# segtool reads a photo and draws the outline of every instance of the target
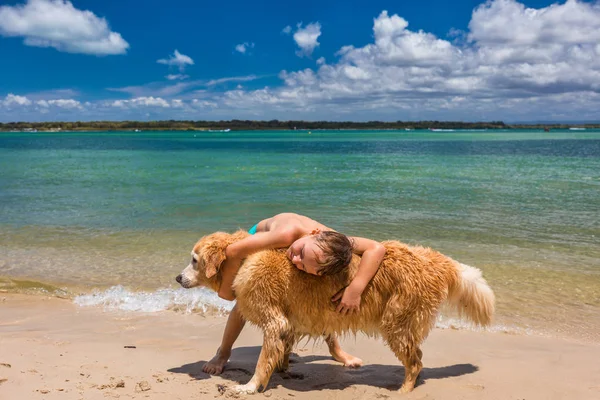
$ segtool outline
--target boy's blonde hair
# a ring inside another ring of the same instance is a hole
[[[352,259],[353,249],[353,243],[346,235],[333,231],[322,231],[315,236],[316,244],[323,252],[324,258],[318,261],[320,265],[319,274],[323,276],[334,275],[340,272],[349,265]]]

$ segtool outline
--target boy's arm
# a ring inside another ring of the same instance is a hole
[[[360,304],[361,296],[364,290],[376,273],[385,255],[386,248],[379,242],[364,238],[356,237],[352,237],[354,253],[362,256],[357,273],[349,285],[344,291],[337,294],[332,300],[337,301],[341,296],[342,300],[336,310],[345,314],[349,312],[358,311]]]
[[[232,244],[226,248],[226,259],[221,267],[222,277],[221,285],[218,292],[219,297],[228,300],[235,300],[235,295],[232,286],[235,277],[243,259],[256,252],[263,250],[279,248],[289,246],[295,239],[295,232],[293,230],[280,232],[260,232]]]

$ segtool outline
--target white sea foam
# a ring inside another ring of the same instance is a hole
[[[125,311],[156,312],[172,309],[182,310],[187,313],[196,312],[201,313],[214,312],[218,314],[225,314],[233,308],[233,303],[221,299],[214,293],[205,288],[185,289],[181,288],[175,289],[162,289],[152,292],[137,292],[131,291],[119,285],[110,288],[104,291],[96,291],[90,294],[77,296],[73,302],[80,306],[103,306],[108,309],[116,309]]]
[[[434,327],[441,329],[447,329],[466,330],[478,332],[493,332],[498,333],[521,334],[529,335],[534,333],[528,328],[524,328],[500,324],[494,324],[485,328],[476,325],[471,322],[462,319],[439,314]]]

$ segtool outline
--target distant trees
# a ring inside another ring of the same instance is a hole
[[[345,129],[368,130],[441,129],[541,129],[545,128],[556,129],[564,129],[574,126],[565,124],[515,125],[508,125],[501,121],[481,122],[439,121],[398,121],[392,122],[374,121],[362,122],[340,121],[286,121],[272,120],[268,121],[242,120],[233,119],[228,121],[189,121],[181,120],[151,121],[121,121],[59,122],[20,122],[0,123],[0,131],[22,131],[27,130],[50,131],[54,130],[71,131],[92,131],[96,130],[109,131],[158,130],[220,130],[224,129],[239,130],[281,130],[306,129],[310,130],[325,129],[330,130]],[[580,124],[576,126],[587,128],[599,128],[600,124]]]

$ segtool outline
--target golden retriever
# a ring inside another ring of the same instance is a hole
[[[238,392],[255,393],[261,388],[265,389],[273,372],[287,369],[290,352],[297,341],[304,336],[316,337],[324,335],[363,332],[371,336],[380,335],[405,367],[405,379],[399,391],[412,392],[422,367],[420,346],[434,325],[440,306],[446,301],[474,323],[484,326],[490,323],[494,310],[495,296],[478,269],[462,264],[431,249],[418,246],[409,246],[398,241],[385,241],[386,254],[377,273],[363,293],[359,312],[351,315],[342,315],[336,312],[330,298],[341,289],[347,286],[356,272],[360,258],[355,256],[346,271],[335,276],[321,277],[304,273],[293,266],[286,256],[284,250],[268,250],[255,253],[244,260],[234,281],[233,287],[237,298],[237,305],[244,318],[262,329],[265,338],[254,375],[248,384],[235,387]],[[247,236],[247,232],[241,230],[233,234],[218,232],[202,237],[192,250],[192,261],[176,279],[185,288],[204,286],[218,291],[221,279],[219,269],[225,258],[225,250],[228,245]]]

